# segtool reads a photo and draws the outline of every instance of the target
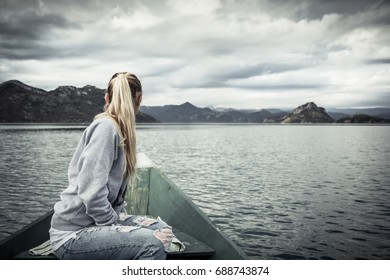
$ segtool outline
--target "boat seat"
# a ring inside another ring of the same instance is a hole
[[[168,259],[192,259],[190,260],[199,259],[203,259],[207,258],[211,256],[215,253],[214,249],[213,249],[204,243],[198,240],[186,233],[173,229],[175,236],[184,244],[186,248],[183,252],[169,252],[167,258]],[[15,256],[15,259],[21,259],[50,260],[55,260],[57,259],[54,254],[46,255],[31,255],[28,250],[22,252]]]

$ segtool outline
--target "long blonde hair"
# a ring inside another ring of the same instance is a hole
[[[126,72],[121,72],[113,75],[108,84],[106,92],[108,99],[105,108],[105,112],[98,115],[95,118],[106,116],[112,117],[116,123],[119,129],[121,136],[121,144],[123,147],[125,155],[125,167],[124,171],[131,175],[135,175],[136,163],[136,114],[139,110],[142,98],[142,86],[140,80],[133,74]]]

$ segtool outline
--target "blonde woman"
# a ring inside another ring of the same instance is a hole
[[[115,74],[110,80],[105,95],[106,104],[104,113],[97,115],[94,120],[84,132],[70,163],[68,171],[69,186],[61,193],[61,200],[55,204],[53,217],[51,223],[50,238],[55,255],[60,259],[165,259],[172,239],[172,229],[162,221],[140,216],[130,216],[124,214],[124,197],[129,183],[135,174],[136,156],[135,114],[139,110],[142,97],[142,87],[140,81],[134,74],[124,72]]]

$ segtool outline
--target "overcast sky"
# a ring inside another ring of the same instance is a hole
[[[90,84],[104,89],[112,74],[119,71],[130,71],[139,76],[144,86],[144,105],[180,104],[188,101],[200,107],[208,106],[242,108],[292,108],[307,102],[312,101],[325,108],[390,106],[390,1],[362,0],[335,1],[305,0],[284,1],[280,0],[189,0],[146,1],[116,0],[87,1],[75,0],[0,0],[0,82],[16,79],[33,86],[49,90],[61,85],[74,85],[79,87]]]

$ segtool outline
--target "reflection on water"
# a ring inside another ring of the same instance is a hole
[[[147,125],[138,127],[138,150],[145,153],[200,206],[217,225],[253,259],[352,259],[356,258],[383,259],[390,258],[390,145],[390,126],[335,126],[231,125]],[[1,149],[0,222],[1,227],[0,238],[5,237],[52,207],[66,183],[66,172],[69,161],[83,130],[0,130]]]

